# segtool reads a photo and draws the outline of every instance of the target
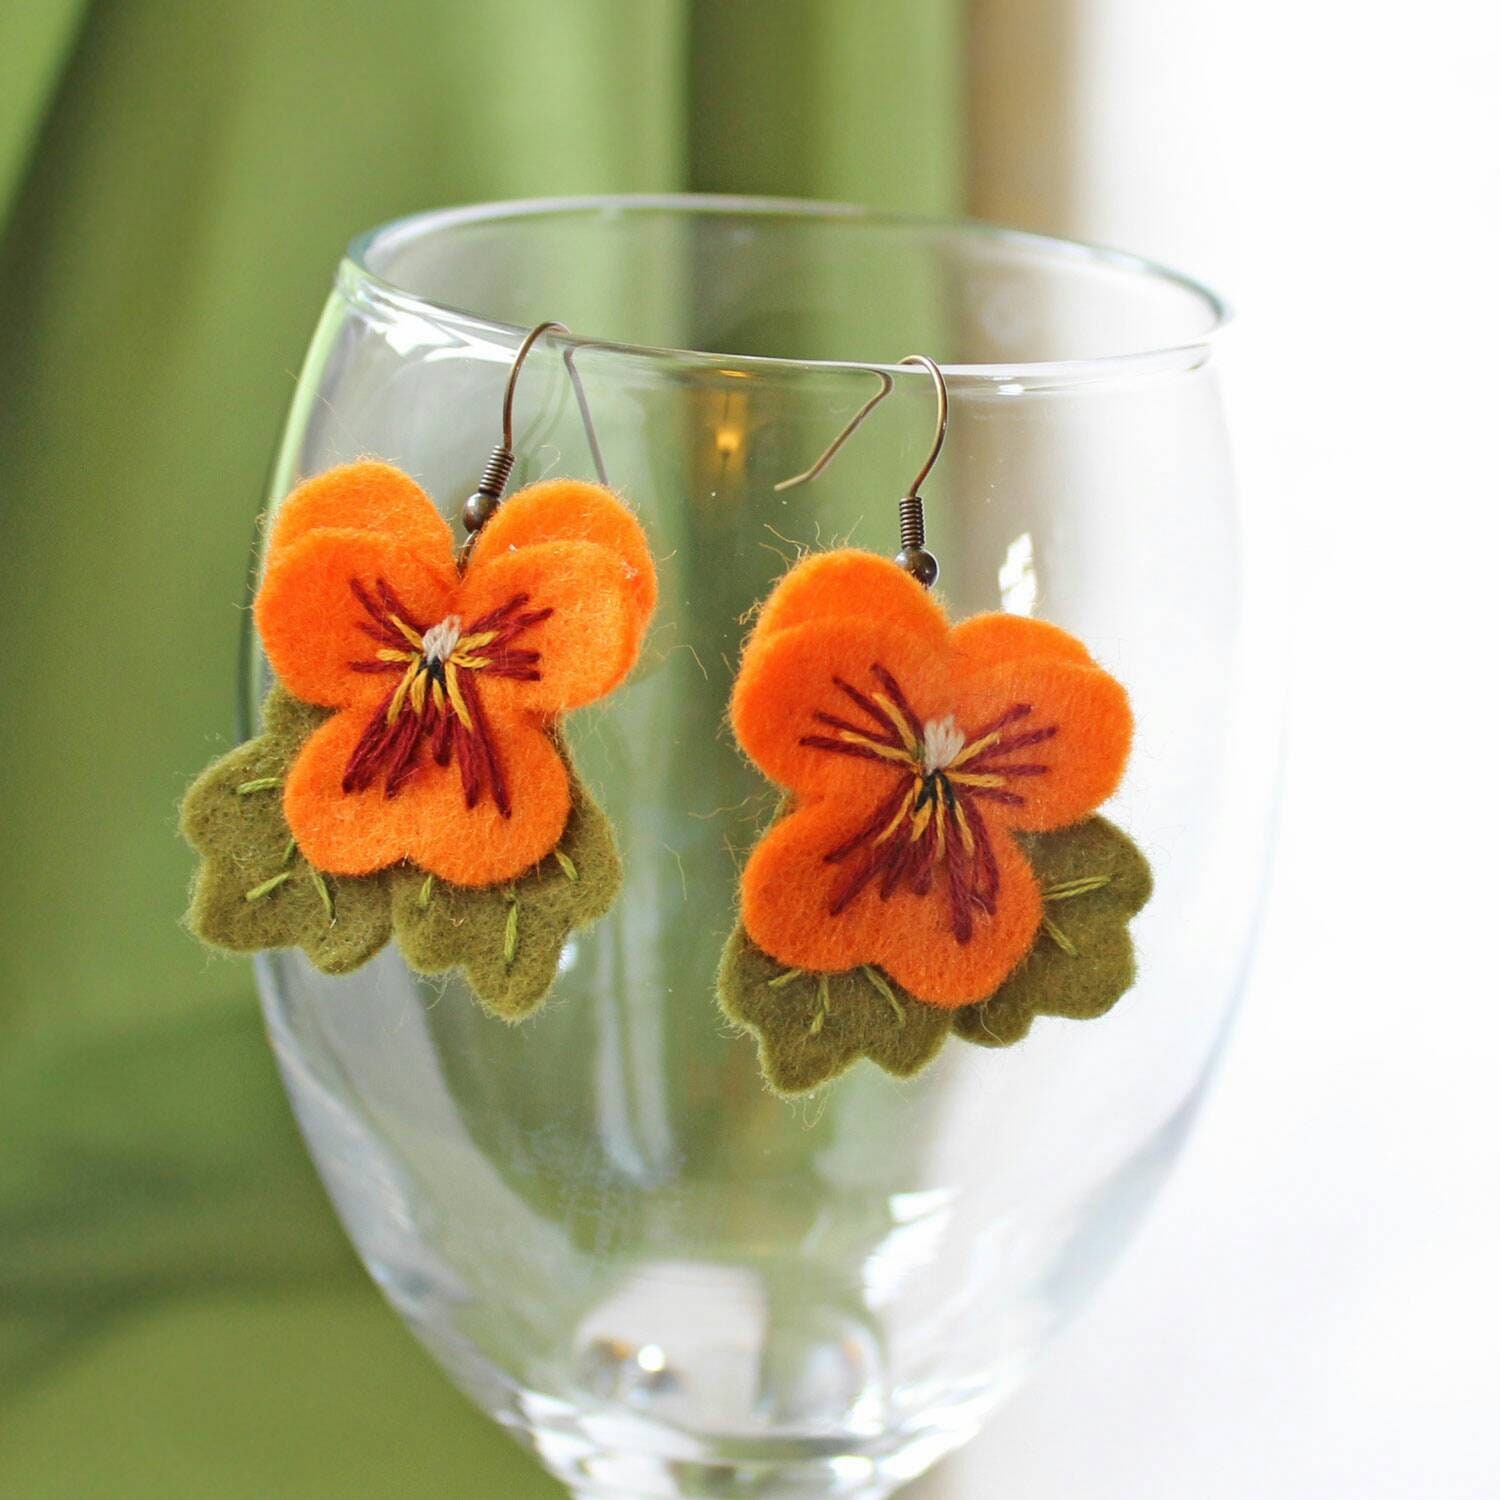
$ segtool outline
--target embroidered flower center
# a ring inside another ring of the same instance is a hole
[[[928,773],[941,770],[951,764],[962,750],[965,743],[963,733],[957,728],[954,716],[950,715],[940,721],[930,720],[924,725],[923,744],[923,766]]]
[[[903,887],[922,897],[936,892],[947,903],[951,931],[960,944],[972,939],[976,914],[995,915],[1000,883],[998,864],[978,804],[985,801],[1020,807],[1027,799],[1015,786],[1048,771],[1046,763],[1012,760],[1015,753],[1053,739],[1059,727],[1018,728],[1033,712],[1031,704],[1014,703],[971,736],[960,729],[953,715],[922,722],[894,676],[877,662],[869,669],[878,686],[867,693],[836,676],[833,683],[866,718],[867,724],[819,711],[813,716],[825,732],[802,736],[800,743],[811,748],[885,763],[893,775],[889,792],[850,838],[824,856],[826,864],[847,866],[828,898],[830,915],[838,916],[875,882],[882,901]]]
[[[386,796],[395,796],[421,768],[429,746],[433,765],[444,767],[457,760],[466,805],[472,809],[487,791],[505,817],[512,810],[499,751],[474,681],[481,674],[531,682],[541,680],[541,651],[515,645],[521,636],[553,615],[552,608],[528,610],[529,595],[521,593],[466,626],[458,614],[450,614],[431,626],[421,625],[384,579],[376,579],[373,593],[354,578],[349,585],[367,618],[358,627],[378,645],[372,659],[349,663],[355,672],[391,675],[397,679],[368,724],[346,764],[342,785],[345,793],[363,791],[383,776]]]
[[[421,643],[429,670],[446,662],[458,645],[462,632],[462,622],[458,615],[450,615],[423,633]]]

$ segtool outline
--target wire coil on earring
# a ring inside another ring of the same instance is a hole
[[[924,503],[921,496],[911,495],[902,498],[899,504],[899,527],[901,548],[893,560],[925,587],[932,587],[939,575],[939,565],[935,557],[925,548],[925,530]]]

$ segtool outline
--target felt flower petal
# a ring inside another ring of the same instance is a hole
[[[880,622],[891,634],[899,634],[940,651],[948,626],[942,609],[926,590],[892,561],[854,548],[810,555],[795,565],[776,586],[761,609],[751,639],[754,644],[776,633],[815,621],[855,617]]]
[[[731,720],[742,747],[770,780],[805,794],[883,797],[905,745],[919,741],[925,720],[948,711],[945,660],[925,642],[887,624],[858,617],[825,617],[752,639],[747,648],[731,701]]]
[[[1042,830],[1063,827],[1087,817],[1115,790],[1124,771],[1132,736],[1132,718],[1126,693],[1117,681],[1098,668],[1035,659],[968,674],[955,697],[955,712],[969,742],[964,757],[947,769],[952,780],[986,803],[1004,825],[1017,829]]]
[[[591,541],[539,542],[469,565],[459,592],[459,609],[474,644],[465,650],[465,659],[489,661],[490,666],[474,670],[478,690],[496,710],[551,715],[592,702],[619,684],[634,664],[639,637],[627,567],[617,553]]]
[[[358,670],[354,663],[374,661],[381,650],[411,649],[411,642],[389,617],[398,613],[417,634],[446,615],[456,580],[451,559],[437,564],[410,550],[404,541],[370,532],[318,528],[273,552],[256,599],[255,616],[262,643],[279,680],[299,699],[332,707],[372,702],[391,690],[390,673]]]
[[[269,536],[268,558],[288,548],[312,530],[332,528],[378,532],[398,542],[436,564],[453,553],[453,537],[448,525],[416,480],[393,466],[373,460],[364,460],[332,468],[299,484],[275,512]]]
[[[366,727],[365,717],[353,711],[335,715],[304,745],[287,778],[283,801],[286,818],[300,847],[315,865],[334,874],[367,874],[408,858],[422,869],[456,885],[481,886],[512,880],[554,850],[567,822],[571,799],[566,771],[550,738],[525,720],[492,718],[488,726],[505,783],[523,791],[508,817],[488,795],[467,806],[458,756],[442,767],[429,760],[391,796],[380,780],[360,791],[344,791],[346,769]]]
[[[966,680],[976,673],[982,674],[1001,664],[1030,659],[1047,659],[1087,666],[1095,665],[1089,651],[1080,640],[1051,623],[1015,615],[995,612],[977,615],[955,626],[949,637],[950,669],[956,682]]]
[[[657,577],[646,536],[637,518],[617,495],[603,486],[563,477],[530,485],[506,499],[479,535],[471,557],[471,567],[477,568],[513,550],[551,541],[589,541],[616,553],[624,565],[636,644],[642,636],[657,600]]]
[[[773,825],[750,856],[742,878],[742,914],[752,942],[784,966],[824,973],[873,963],[921,1001],[951,1009],[988,997],[1021,960],[1034,940],[1041,916],[1041,896],[1027,863],[1004,830],[987,822],[985,830],[998,867],[999,897],[994,914],[975,920],[969,941],[955,941],[946,900],[916,893],[902,882],[888,893],[874,880],[835,914],[832,909],[858,867],[852,859],[830,861],[829,854],[845,847],[864,822],[865,810],[831,797],[794,812]]]

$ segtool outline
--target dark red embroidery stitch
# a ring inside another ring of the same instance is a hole
[[[521,593],[467,625],[455,614],[426,627],[418,622],[383,578],[373,586],[379,602],[358,579],[350,579],[350,589],[369,618],[357,623],[379,646],[374,658],[350,663],[351,670],[362,673],[388,673],[400,677],[372,717],[351,754],[341,783],[345,793],[366,790],[384,774],[386,795],[393,798],[421,767],[423,745],[430,745],[433,764],[444,767],[456,760],[467,806],[473,808],[488,790],[503,816],[510,816],[511,806],[498,749],[473,678],[481,674],[534,682],[542,678],[540,651],[514,645],[523,634],[552,615],[552,608],[526,610],[530,595]]]
[[[923,723],[893,675],[877,662],[869,669],[879,688],[866,693],[838,676],[832,682],[873,724],[869,726],[819,710],[812,717],[827,732],[804,735],[799,742],[806,747],[889,763],[895,778],[892,789],[853,836],[824,856],[825,863],[850,865],[828,900],[830,914],[837,917],[877,880],[880,899],[889,899],[901,885],[924,898],[940,883],[954,937],[962,944],[972,939],[975,911],[994,916],[1001,881],[996,856],[977,803],[988,800],[1011,806],[1023,806],[1026,799],[1010,783],[1046,774],[1045,762],[1008,762],[1005,757],[1054,738],[1058,725],[1004,732],[1032,716],[1032,704],[1017,703],[971,736],[958,728],[952,716]]]

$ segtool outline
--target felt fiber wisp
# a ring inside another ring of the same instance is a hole
[[[188,921],[204,941],[234,949],[297,945],[338,973],[363,961],[394,931],[415,967],[428,972],[463,966],[488,1009],[514,1020],[541,1002],[567,932],[608,908],[620,878],[608,822],[573,773],[562,738],[563,715],[616,689],[636,663],[656,598],[656,574],[641,525],[616,495],[599,485],[564,479],[531,486],[495,508],[459,565],[447,524],[415,481],[390,465],[362,460],[308,480],[285,501],[270,532],[254,619],[279,686],[267,706],[265,733],[209,768],[190,791],[183,810],[183,832],[204,857]],[[284,867],[269,868],[274,843],[287,856]],[[522,888],[531,917],[521,937]]]

